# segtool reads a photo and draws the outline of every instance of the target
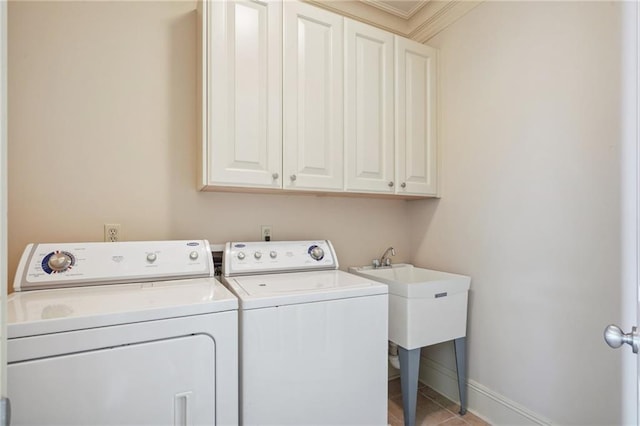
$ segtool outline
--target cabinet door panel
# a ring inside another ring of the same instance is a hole
[[[282,97],[281,74],[281,2],[252,1],[222,2],[209,2],[210,11],[208,64],[209,85],[207,92],[209,126],[206,130],[207,138],[208,184],[219,185],[281,187],[280,179],[273,179],[274,173],[281,174],[281,101]]]
[[[290,189],[318,189],[341,190],[343,186],[343,38],[343,17],[299,2],[284,2],[284,9],[284,138],[283,142],[284,158],[284,187]]]
[[[352,20],[345,20],[345,73],[346,77],[345,92],[346,103],[345,122],[346,190],[394,193],[394,188],[388,184],[394,180],[394,107],[393,34]]]
[[[397,154],[396,169],[397,193],[422,195],[437,195],[436,91],[437,51],[430,47],[396,36],[396,61],[397,83],[396,106],[397,110],[396,131]]]

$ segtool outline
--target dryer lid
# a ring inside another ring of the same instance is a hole
[[[13,293],[7,299],[8,325],[8,337],[13,338],[115,325],[180,317],[226,311],[237,310],[239,302],[223,285],[213,278],[196,279],[139,283],[29,291]]]

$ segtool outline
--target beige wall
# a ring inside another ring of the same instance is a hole
[[[213,242],[260,239],[260,224],[272,225],[275,239],[329,238],[334,242],[342,267],[369,262],[391,244],[397,248],[399,260],[409,260],[409,245],[406,201],[302,196],[201,193],[196,190],[196,2],[19,2],[9,3],[9,268],[11,281],[22,249],[30,242],[102,241],[104,223],[120,223],[126,240],[205,238]]]
[[[441,139],[443,154],[442,200],[413,202],[409,205],[413,259],[416,264],[472,276],[469,317],[469,376],[474,382],[557,424],[621,424],[621,351],[613,351],[604,344],[601,333],[607,324],[620,321],[620,217],[621,109],[623,94],[621,86],[621,5],[617,2],[484,2],[429,43],[440,49]],[[428,351],[433,360],[454,369],[450,347],[439,346]]]

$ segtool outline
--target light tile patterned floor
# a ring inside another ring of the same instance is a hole
[[[463,417],[458,414],[460,408],[458,404],[446,398],[429,387],[419,383],[416,416],[416,426],[429,426],[433,425],[452,426],[489,426],[489,424],[468,411]],[[389,381],[388,394],[388,423],[392,426],[404,426],[400,380],[401,379],[397,378]]]

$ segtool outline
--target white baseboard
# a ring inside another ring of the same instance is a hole
[[[468,380],[467,394],[468,406],[469,411],[493,425],[533,425],[550,426],[552,422],[540,415],[472,380]],[[428,358],[421,358],[419,380],[453,401],[459,402],[459,396],[456,372]]]

